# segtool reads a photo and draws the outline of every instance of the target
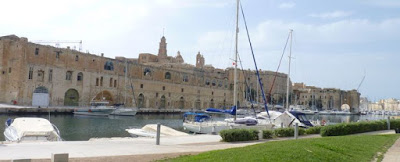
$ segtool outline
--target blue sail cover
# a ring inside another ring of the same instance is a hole
[[[206,112],[213,113],[221,113],[233,115],[236,115],[236,106],[232,106],[230,110],[226,110],[213,108],[208,108],[207,107]]]

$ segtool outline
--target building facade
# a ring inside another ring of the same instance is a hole
[[[114,59],[88,53],[84,53],[70,48],[60,48],[32,43],[26,38],[11,35],[0,37],[0,102],[22,105],[45,106],[88,106],[92,101],[101,100],[107,100],[111,104],[125,104],[129,106],[136,106],[140,108],[180,109],[203,109],[209,107],[223,108],[233,105],[233,68],[217,69],[209,65],[205,65],[205,60],[201,53],[197,54],[195,66],[186,63],[178,50],[176,57],[168,56],[166,38],[162,36],[159,47],[158,54],[140,53],[138,58],[117,57]],[[261,95],[254,70],[238,71],[238,97],[240,104],[248,100],[260,100]],[[260,71],[265,93],[271,91],[271,98],[278,101],[286,92],[286,83],[287,75],[280,73],[276,74],[276,82],[271,90],[272,81],[275,76],[275,72],[265,71]]]
[[[307,108],[313,109],[324,110],[348,110],[352,112],[359,112],[360,104],[360,93],[355,90],[346,91],[334,88],[321,88],[313,86],[307,86],[303,83],[294,83],[293,90],[294,96],[294,104],[301,105]]]

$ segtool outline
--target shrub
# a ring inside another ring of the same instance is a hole
[[[263,130],[263,139],[268,139],[273,138],[273,131],[271,130]]]
[[[368,132],[372,131],[385,130],[387,129],[387,124],[386,120],[380,120],[376,121],[368,121],[349,123],[343,123],[334,125],[330,125],[322,127],[320,131],[321,136],[336,136],[353,134],[360,133]],[[393,128],[397,126],[400,126],[400,120],[398,121],[394,120],[390,122],[393,123],[393,127],[391,125],[391,128]]]
[[[228,130],[224,130],[220,132],[220,136],[221,136],[223,141],[228,142],[241,141],[245,141],[258,140],[258,130],[252,129],[230,129]]]
[[[279,128],[274,130],[274,135],[278,137],[293,137],[294,135],[294,128]],[[299,135],[304,135],[305,131],[303,128],[299,128]]]
[[[305,134],[320,134],[320,131],[322,127],[320,126],[314,126],[316,127],[312,127],[305,129]]]
[[[393,129],[400,128],[400,119],[393,119],[391,120],[390,121],[390,125],[391,129]]]

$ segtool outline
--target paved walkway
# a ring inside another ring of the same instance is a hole
[[[88,141],[70,141],[54,142],[24,143],[0,144],[0,160],[23,159],[38,159],[34,161],[43,161],[43,159],[48,159],[46,161],[51,158],[51,153],[69,153],[69,157],[73,160],[81,160],[85,159],[91,161],[124,161],[123,159],[136,157],[142,161],[151,161],[168,157],[175,157],[184,154],[190,154],[214,150],[246,146],[264,142],[268,140],[264,140],[249,142],[244,142],[232,143],[220,142],[222,138],[218,135],[195,135],[191,136],[169,137],[161,137],[161,145],[155,145],[155,138],[117,138],[95,139]],[[318,135],[312,135],[308,136],[303,136],[300,138],[312,138],[321,137]],[[292,138],[282,138],[274,140],[283,140],[294,139]]]
[[[383,159],[382,162],[400,162],[400,137],[388,150],[385,154]]]

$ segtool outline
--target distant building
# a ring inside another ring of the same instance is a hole
[[[303,83],[294,83],[293,90],[294,96],[294,104],[301,105],[311,109],[326,110],[341,110],[349,107],[351,112],[359,112],[360,104],[360,94],[355,90],[346,91],[338,89],[332,88],[321,88],[313,86],[307,86]]]
[[[383,110],[388,111],[400,111],[400,100],[392,98],[388,98],[390,99],[384,99],[380,100],[377,102],[373,103],[369,103],[368,106],[368,110],[371,111],[379,111]]]
[[[203,109],[209,107],[225,108],[233,105],[233,68],[217,69],[210,65],[205,65],[205,59],[200,52],[196,55],[196,65],[186,64],[179,50],[175,57],[168,56],[166,38],[162,36],[159,47],[158,54],[142,53],[136,58],[117,57],[114,59],[88,53],[84,53],[68,48],[60,48],[32,43],[26,38],[10,35],[0,37],[0,102],[15,103],[20,105],[47,106],[88,106],[91,101],[106,100],[111,104],[124,103],[129,106],[133,105],[133,99],[139,108],[182,109]],[[257,82],[255,71],[247,70],[243,71],[238,70],[238,101],[241,105],[247,100],[261,100],[261,94]],[[261,76],[266,94],[271,89],[270,99],[276,103],[282,102],[286,92],[286,84],[287,74],[277,73],[276,82],[271,90],[272,83],[275,73],[270,71],[261,71]],[[248,84],[248,88],[246,88],[245,80]]]

